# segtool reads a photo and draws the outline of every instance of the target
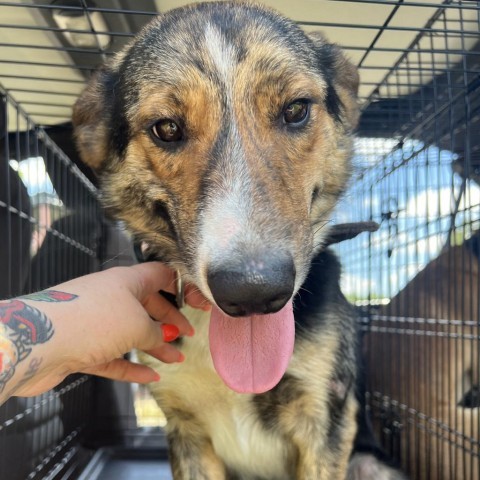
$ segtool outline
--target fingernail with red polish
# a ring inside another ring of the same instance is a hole
[[[161,326],[163,333],[163,337],[165,342],[171,342],[175,340],[179,335],[179,330],[177,326],[169,324],[164,324]]]
[[[156,373],[153,379],[154,382],[156,382],[160,381],[160,375],[157,373]]]
[[[184,354],[182,353],[180,353],[177,362],[180,363],[184,362],[185,358]]]
[[[193,327],[190,327],[189,332],[188,330],[187,336],[191,337],[194,336],[195,332],[195,331]]]

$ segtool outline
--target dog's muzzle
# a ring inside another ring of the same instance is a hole
[[[273,254],[269,253],[255,258],[244,258],[241,263],[226,263],[219,265],[212,265],[208,270],[207,279],[209,288],[216,303],[226,314],[233,317],[260,314],[274,313],[282,309],[293,295],[295,280],[295,268],[292,256],[287,253],[281,253]]]

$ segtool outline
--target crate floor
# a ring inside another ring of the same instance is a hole
[[[78,479],[81,480],[172,480],[172,477],[168,461],[166,457],[166,452],[152,449],[118,448],[101,448],[94,456]]]

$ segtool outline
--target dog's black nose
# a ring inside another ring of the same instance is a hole
[[[217,305],[226,313],[231,316],[244,316],[254,314],[264,314],[277,312],[284,306],[293,294],[295,278],[295,267],[291,255],[287,254],[273,256],[270,254],[258,259],[248,259],[244,263],[236,265],[230,264],[215,268],[211,268],[208,273],[208,284]]]

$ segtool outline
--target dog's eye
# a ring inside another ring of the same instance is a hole
[[[289,125],[296,126],[301,126],[307,121],[310,108],[310,102],[305,99],[300,99],[291,103],[284,109],[283,114],[283,119],[284,123]]]
[[[152,133],[159,139],[164,142],[177,142],[183,139],[183,133],[181,127],[174,121],[170,119],[163,119],[156,123],[152,128]]]

